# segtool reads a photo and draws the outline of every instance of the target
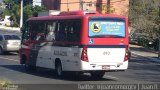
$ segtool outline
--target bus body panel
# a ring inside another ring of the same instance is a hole
[[[54,65],[55,67],[54,62],[55,60],[53,56],[53,50],[52,46],[44,46],[39,50],[37,58],[36,66],[41,67],[55,69],[55,68]]]
[[[88,48],[88,58],[89,62],[94,63],[123,63],[125,55],[125,48]]]
[[[81,69],[79,68],[81,68],[80,64],[81,60],[80,59],[80,55],[81,49],[79,48],[73,47],[73,48],[71,47],[67,48],[69,47],[65,47],[51,46],[45,46],[43,47],[39,50],[38,55],[36,66],[41,67],[49,68],[51,69],[55,69],[55,60],[58,59],[61,61],[63,67],[62,67],[64,71],[78,71],[76,70],[80,71]]]
[[[115,71],[118,70],[116,71],[121,70],[126,70],[128,67],[128,61],[127,61],[120,63],[107,63],[109,62],[101,63],[90,63],[82,61],[81,64],[82,62],[82,72],[83,70],[88,71],[100,70],[103,71],[101,70],[106,71]]]
[[[128,68],[128,61],[124,62],[124,56],[119,55],[119,58],[114,58],[117,57],[118,51],[123,51],[124,53],[124,49],[123,48],[117,49],[114,50],[113,53],[116,55],[112,55],[108,57],[104,57],[106,56],[102,54],[104,53],[103,51],[111,49],[111,51],[114,49],[112,48],[88,48],[88,52],[89,62],[86,62],[82,61],[80,57],[81,57],[82,48],[70,48],[66,47],[50,46],[44,46],[39,50],[37,59],[36,66],[41,67],[53,69],[55,69],[55,59],[57,58],[62,61],[61,62],[63,67],[62,66],[63,71],[81,71],[86,70],[84,71],[101,70],[107,70],[105,71],[114,70],[124,70]],[[102,66],[109,66],[109,68],[105,69],[102,68]],[[97,58],[100,57],[102,58]],[[116,51],[117,50],[117,53]]]

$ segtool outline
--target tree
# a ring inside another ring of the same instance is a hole
[[[32,8],[33,10],[32,5],[26,5],[24,8],[24,21],[23,19],[24,23],[28,18],[32,17],[33,13],[33,12]]]
[[[44,11],[46,9],[42,6],[43,7],[39,6],[35,5],[37,6],[34,6],[33,11],[33,16],[37,17],[38,16],[38,12]]]
[[[3,16],[8,15],[9,15],[12,17],[9,19],[13,20],[14,24],[14,26],[19,27],[20,19],[20,8],[21,10],[20,5],[20,0],[5,0],[3,1],[7,6],[9,3],[10,7],[11,8],[6,8],[6,10],[4,10],[3,15]],[[30,0],[25,0],[24,1],[24,6],[23,10],[24,8],[23,12],[24,10],[23,14],[24,12],[24,21],[23,19],[24,22],[29,18],[36,15],[37,17],[38,13],[38,12],[44,11],[46,9],[42,6],[43,7],[37,6],[33,6],[31,5],[33,4],[28,2]],[[26,3],[25,1],[26,1],[27,1]]]
[[[139,33],[142,33],[147,35],[149,36],[145,38],[148,39],[153,39],[157,38],[160,34],[160,28],[159,30],[160,25],[160,21],[159,12],[160,12],[158,7],[160,4],[160,0],[146,0],[148,1],[144,0],[130,0],[129,21],[129,25],[132,27],[136,28],[136,31],[137,29]]]

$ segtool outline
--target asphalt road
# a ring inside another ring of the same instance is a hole
[[[53,71],[49,70],[44,70],[38,69],[38,71],[36,72],[26,72],[23,66],[19,64],[19,58],[17,53],[8,53],[4,55],[0,55],[0,80],[6,80],[11,82],[14,84],[129,84],[148,83],[160,83],[160,64],[154,63],[147,61],[147,58],[136,56],[133,55],[129,63],[129,67],[127,71],[123,72],[106,72],[105,76],[100,80],[95,80],[91,78],[89,74],[85,74],[80,76],[81,77],[76,78],[75,79],[73,75],[69,76],[64,77],[66,78],[61,79],[57,78]]]
[[[141,83],[152,82],[159,83],[160,81],[159,77],[160,79],[160,64],[154,63],[147,61],[147,58],[136,56],[132,56],[130,61],[128,70],[124,72],[107,72],[102,80],[94,80],[90,78],[89,74],[83,75],[77,79],[73,78],[73,76],[67,76],[66,78],[62,79],[58,79],[54,73],[50,70],[44,70],[38,69],[38,72],[31,72],[29,73],[25,71],[24,66],[20,65],[19,62],[19,58],[17,53],[8,53],[4,55],[0,55],[0,78],[2,79],[6,79],[10,81],[15,84],[69,84],[86,83],[90,83],[94,84],[101,83],[122,83],[120,82],[129,83]]]
[[[148,61],[148,58],[132,55],[131,59],[129,62],[129,67],[127,71],[123,72],[106,72],[105,77],[104,75],[103,79],[97,80],[90,78],[90,75],[88,74],[81,75],[80,77],[76,78],[72,75],[64,77],[66,78],[61,79],[57,78],[54,72],[50,70],[46,70],[38,69],[38,71],[36,72],[26,72],[23,66],[19,64],[19,58],[17,53],[7,53],[4,55],[0,55],[0,79],[1,81],[5,80],[10,82],[13,84],[21,84],[23,87],[23,84],[27,85],[31,85],[26,87],[27,89],[22,88],[22,90],[32,90],[31,88],[36,86],[36,89],[33,90],[43,90],[45,86],[45,90],[56,90],[60,90],[59,88],[62,90],[73,90],[70,85],[89,84],[133,84],[153,83],[157,84],[159,83],[160,85],[160,64]],[[58,87],[58,88],[52,89],[50,88],[54,86],[53,85],[57,87]],[[74,89],[79,87],[80,86],[75,86]],[[47,85],[51,85],[51,87],[49,86]]]

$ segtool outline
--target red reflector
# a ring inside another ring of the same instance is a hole
[[[84,61],[88,62],[88,58],[87,51],[87,47],[83,47],[82,53],[81,56],[81,60]]]
[[[125,49],[125,54],[124,61],[128,61],[128,56],[129,52],[128,49],[128,45]]]

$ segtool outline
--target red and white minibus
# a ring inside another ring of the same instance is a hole
[[[38,17],[33,17],[28,20],[22,29],[22,42],[20,52],[20,63],[25,65],[26,69],[31,69],[36,67],[40,67],[52,69],[56,69],[55,70],[58,76],[62,76],[65,72],[72,71],[70,72],[90,73],[92,77],[97,78],[102,78],[107,71],[125,71],[128,67],[128,22],[127,18],[122,16],[110,14],[101,14],[97,12],[91,11],[70,11],[68,12],[62,12],[57,15],[44,16]]]

